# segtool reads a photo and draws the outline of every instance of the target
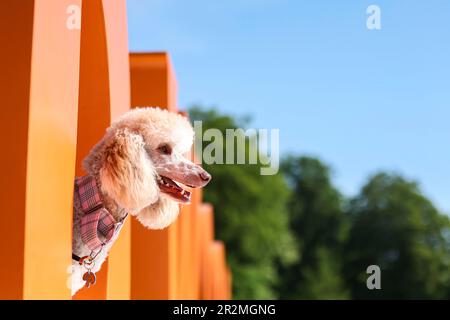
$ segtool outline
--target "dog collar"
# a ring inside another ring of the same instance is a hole
[[[127,215],[117,223],[114,218],[104,206],[95,178],[88,176],[79,177],[75,179],[75,191],[78,195],[81,205],[83,213],[81,220],[80,232],[83,243],[92,251],[100,249],[111,240],[116,231],[118,231]],[[102,241],[99,236],[101,236],[104,240]]]

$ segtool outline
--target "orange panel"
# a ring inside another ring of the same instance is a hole
[[[210,251],[210,245],[214,238],[213,211],[212,206],[208,204],[201,204],[199,207],[197,216],[198,222],[197,224],[199,229],[200,255],[200,299],[212,299],[212,290],[213,286],[212,281],[212,271],[213,269],[211,256]]]
[[[11,0],[0,2],[0,37],[2,44],[0,55],[2,63],[2,71],[0,75],[0,94],[3,106],[0,121],[0,141],[5,150],[9,150],[7,157],[0,157],[1,168],[8,168],[2,171],[2,182],[0,186],[0,197],[3,207],[0,213],[2,220],[9,223],[0,223],[0,233],[2,237],[0,244],[0,258],[10,263],[0,263],[0,273],[7,275],[0,283],[0,299],[21,299],[23,295],[23,275],[25,228],[25,209],[28,132],[28,123],[30,88],[31,54],[33,31],[33,1],[21,2]],[[13,132],[15,139],[10,139]]]
[[[177,112],[177,85],[175,76],[169,56],[165,53],[133,53],[130,55],[131,75],[131,95],[132,107],[142,106],[157,106],[161,108],[165,108],[173,112]]]
[[[178,278],[178,283],[177,287],[178,293],[178,299],[193,299],[195,298],[192,293],[193,285],[192,281],[194,272],[193,267],[193,260],[194,258],[192,254],[193,245],[192,222],[192,205],[181,206],[180,214],[178,218],[178,224],[179,228],[177,253],[178,257],[178,266],[177,270]],[[184,155],[188,158],[192,158],[191,153]],[[186,116],[188,114],[182,113]],[[192,197],[195,197],[193,193]]]
[[[199,235],[200,229],[196,226],[197,222],[198,207],[201,203],[201,189],[192,189],[192,200],[190,205],[182,207],[178,221],[179,227],[178,244],[178,271],[178,299],[199,299],[200,281],[200,258]],[[194,160],[193,151],[185,155],[185,156]],[[188,112],[178,112],[187,117],[188,117]]]
[[[130,285],[131,277],[130,273],[131,245],[131,219],[127,219],[123,226],[119,237],[115,243],[109,255],[108,260],[107,296],[107,299],[117,300],[118,299],[123,300],[130,299]]]
[[[130,103],[129,68],[126,21],[125,0],[90,0],[83,2],[82,12],[81,57],[78,125],[77,160],[76,172],[77,176],[86,174],[80,165],[93,146],[103,137],[106,129],[114,119],[128,110]],[[125,298],[129,298],[129,276],[130,234],[125,225],[117,242],[113,247],[108,261],[104,263],[101,270],[97,275],[97,282],[95,286],[88,289],[84,288],[77,293],[75,299],[88,299]],[[112,283],[111,290],[107,289],[108,281]],[[111,263],[111,268],[107,265]]]
[[[221,300],[226,299],[226,281],[225,254],[225,249],[223,243],[220,241],[213,241],[210,245],[210,251],[211,257],[213,261],[211,270],[213,279],[212,282],[212,299]]]
[[[178,222],[163,230],[158,231],[145,229],[138,221],[132,219],[131,252],[131,299],[174,299],[178,297],[177,292],[177,248]],[[164,53],[157,53],[153,54],[130,54],[131,86],[131,96],[132,106],[158,106],[176,112],[176,96],[177,92],[175,76],[168,56]]]
[[[225,299],[229,300],[232,299],[232,275],[231,270],[227,265],[226,268],[226,272],[227,276],[226,283],[226,295]]]
[[[184,282],[186,299],[200,299],[200,239],[201,229],[198,225],[199,221],[198,220],[199,206],[201,205],[202,193],[202,189],[193,189],[191,203],[186,209],[185,216],[181,215],[181,219],[187,220],[185,228],[180,237],[188,239],[184,242],[187,246],[187,248],[182,250],[181,253],[180,260],[185,259],[185,263],[180,263],[180,277],[184,274],[183,270],[189,270],[189,273],[187,273]],[[193,161],[195,162],[195,156],[192,156]]]
[[[192,299],[192,296],[190,292],[191,286],[190,287],[193,272],[192,267],[191,261],[192,257],[191,252],[192,248],[191,223],[191,214],[190,206],[184,206],[181,208],[180,215],[178,218],[179,231],[178,240],[178,267],[177,271],[178,275],[178,288],[179,294],[177,298],[180,299]]]
[[[191,211],[191,238],[192,236],[190,252],[192,268],[192,272],[189,285],[190,285],[191,299],[200,299],[200,278],[201,256],[201,228],[199,216],[199,212],[201,204],[202,193],[202,189],[195,189],[192,196]]]
[[[216,300],[220,299],[219,287],[220,279],[219,280],[220,274],[220,247],[218,246],[217,245],[215,241],[211,242],[210,245],[209,251],[210,257],[211,261],[212,259],[210,272],[212,277],[212,295],[211,299],[215,299]]]
[[[103,0],[103,6],[105,21],[107,49],[108,51],[108,62],[110,98],[110,111],[112,120],[129,110],[131,101],[130,92],[130,75],[126,5],[126,0]],[[131,243],[131,226],[128,220],[124,225],[118,239],[112,248],[108,260],[108,271],[107,294],[108,299],[130,299]]]
[[[211,300],[215,298],[214,291],[214,278],[215,260],[216,262],[215,255],[215,251],[213,245],[212,247],[212,242],[208,242],[210,243],[205,244],[204,255],[202,262],[202,280],[203,284],[202,289],[202,299]]]
[[[73,180],[74,175],[77,107],[78,74],[80,31],[66,28],[68,5],[80,5],[80,1],[25,1],[3,0],[0,4],[0,30],[2,45],[1,55],[2,65],[0,91],[4,106],[0,126],[0,140],[9,156],[0,158],[1,165],[4,170],[0,187],[3,220],[8,222],[0,225],[1,242],[0,255],[3,261],[0,268],[4,278],[0,285],[0,297],[11,299],[70,299],[70,291],[67,285],[69,275],[67,270],[70,265],[72,206]]]

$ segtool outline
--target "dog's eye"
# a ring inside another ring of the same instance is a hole
[[[159,145],[158,149],[162,154],[169,155],[172,153],[172,149],[171,149],[170,145],[166,144],[164,144],[160,146]]]

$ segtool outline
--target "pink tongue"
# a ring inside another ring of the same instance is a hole
[[[168,178],[164,177],[161,177],[164,183],[160,183],[160,186],[167,190],[170,190],[174,192],[179,191],[180,193],[183,189],[177,184],[172,180]]]
[[[164,183],[159,183],[159,184],[161,191],[165,193],[170,195],[176,199],[182,202],[189,202],[191,194],[190,192],[183,189],[179,186],[172,180],[165,177],[160,177],[163,179]]]

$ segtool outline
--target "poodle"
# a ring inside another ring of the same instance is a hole
[[[72,255],[72,296],[84,286],[95,285],[95,273],[99,271],[120,231],[120,227],[129,214],[149,229],[162,229],[168,226],[178,217],[179,205],[189,203],[191,194],[186,188],[204,187],[212,178],[204,169],[182,156],[191,149],[194,133],[191,125],[185,117],[159,108],[136,108],[124,114],[109,127],[101,141],[93,148],[83,162],[83,166],[89,175],[75,179]]]

